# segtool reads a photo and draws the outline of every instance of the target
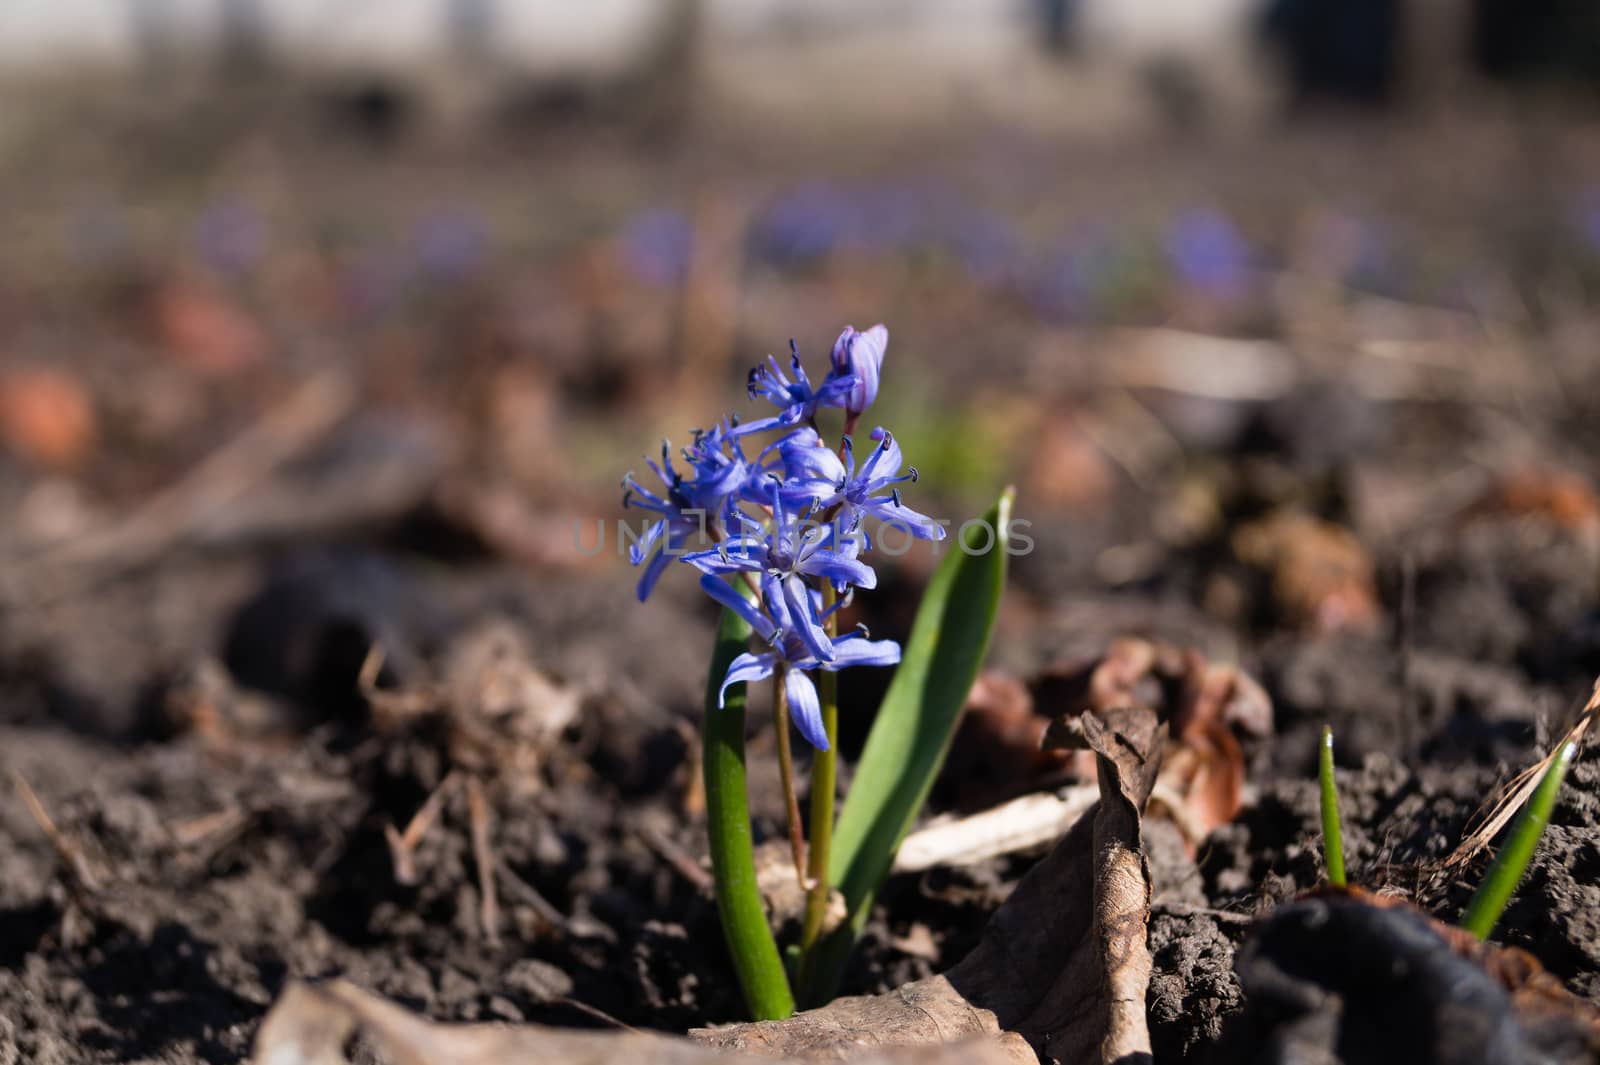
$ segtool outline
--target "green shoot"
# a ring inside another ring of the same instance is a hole
[[[1576,741],[1568,740],[1558,749],[1543,777],[1526,805],[1513,823],[1507,840],[1494,859],[1485,878],[1463,914],[1460,925],[1480,940],[1487,939],[1504,911],[1528,867],[1553,809],[1558,792],[1577,748]]]
[[[1322,833],[1328,880],[1333,886],[1344,887],[1346,883],[1341,821],[1338,806],[1338,797],[1334,773],[1332,728],[1325,725],[1321,737],[1318,762]]]

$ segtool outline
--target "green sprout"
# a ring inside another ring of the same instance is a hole
[[[1338,888],[1346,885],[1341,823],[1338,805],[1338,796],[1334,774],[1332,727],[1325,725],[1322,731],[1318,763],[1321,816],[1325,859],[1329,882]]]
[[[1528,867],[1552,812],[1558,792],[1577,749],[1576,740],[1567,740],[1555,753],[1548,768],[1528,802],[1513,823],[1508,839],[1496,856],[1485,878],[1463,914],[1460,925],[1480,940],[1487,939],[1504,911]]]

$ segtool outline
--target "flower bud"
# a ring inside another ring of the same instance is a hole
[[[845,408],[848,415],[858,417],[874,400],[878,390],[880,371],[888,340],[888,331],[884,325],[879,324],[862,333],[847,325],[830,352],[834,377],[855,376],[855,382],[846,399]]]

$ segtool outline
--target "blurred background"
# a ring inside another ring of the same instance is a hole
[[[893,426],[924,475],[919,498],[958,519],[1013,480],[1040,544],[1017,577],[1041,605],[1075,590],[1140,590],[1195,605],[1235,635],[1284,617],[1313,626],[1375,623],[1402,546],[1508,484],[1587,523],[1600,357],[1600,13],[1580,0],[987,0],[786,3],[779,0],[599,0],[578,6],[529,0],[25,0],[0,7],[0,502],[6,592],[0,667],[35,708],[129,728],[154,666],[218,640],[184,619],[214,619],[290,549],[352,543],[434,562],[486,558],[576,579],[595,601],[626,600],[630,576],[614,548],[586,555],[573,532],[619,516],[617,478],[661,440],[740,409],[745,369],[794,338],[816,368],[841,326],[886,322],[892,335],[878,419]],[[1357,588],[1272,607],[1280,541],[1238,541],[1237,526],[1288,509],[1355,541]]]

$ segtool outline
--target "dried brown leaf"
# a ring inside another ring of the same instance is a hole
[[[253,1059],[256,1065],[349,1065],[343,1048],[356,1033],[366,1037],[386,1065],[559,1065],[609,1065],[612,1061],[637,1065],[743,1065],[772,1059],[714,1049],[676,1037],[633,1031],[581,1031],[529,1025],[433,1023],[341,979],[321,984],[290,983],[268,1014],[257,1035]],[[1026,1060],[1007,1048],[1005,1041],[986,1035],[941,1046],[879,1050],[861,1038],[843,1040],[829,1058],[861,1065],[896,1065],[929,1062],[938,1065],[1009,1065],[1034,1059],[1025,1046]]]
[[[1349,529],[1299,511],[1280,510],[1257,522],[1242,527],[1233,534],[1233,549],[1241,560],[1269,575],[1274,602],[1290,624],[1315,632],[1371,631],[1380,619],[1373,563],[1369,553]]]

